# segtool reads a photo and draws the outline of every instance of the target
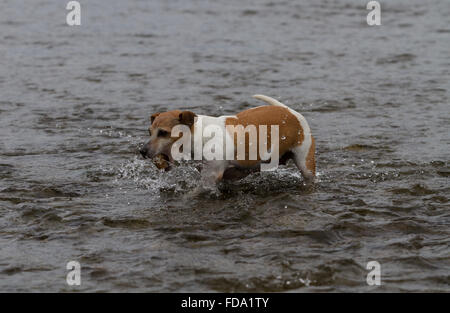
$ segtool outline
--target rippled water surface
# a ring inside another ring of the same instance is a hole
[[[382,1],[382,26],[366,26],[366,1],[192,1],[82,1],[82,26],[67,27],[65,2],[53,0],[19,1],[6,0],[0,3],[0,291],[374,291],[450,291],[449,135],[450,49],[450,5],[448,1]],[[191,165],[186,163],[170,172],[160,173],[151,163],[140,158],[136,149],[146,140],[149,114],[169,109],[187,109],[209,115],[231,114],[261,104],[250,96],[258,92],[275,97],[306,116],[316,138],[319,182],[314,188],[304,187],[301,176],[292,163],[274,173],[254,174],[241,181],[222,185],[215,191],[194,195],[200,173]],[[82,263],[82,286],[74,288],[66,285],[66,263],[72,259]],[[382,286],[377,288],[366,285],[366,263],[374,259],[381,264]]]

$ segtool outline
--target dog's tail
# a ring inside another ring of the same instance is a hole
[[[271,105],[279,106],[287,108],[288,107],[284,104],[273,98],[263,95],[253,95],[253,98],[264,101],[265,102]]]

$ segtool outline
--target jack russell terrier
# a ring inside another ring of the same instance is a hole
[[[287,160],[292,159],[307,183],[313,182],[316,174],[315,163],[315,143],[306,119],[299,113],[270,97],[262,95],[255,95],[254,98],[264,101],[268,104],[243,111],[233,116],[212,117],[203,115],[197,115],[193,112],[176,110],[152,114],[150,118],[151,124],[149,128],[150,140],[139,150],[143,157],[152,159],[158,168],[168,170],[170,162],[174,161],[174,144],[180,139],[179,132],[175,131],[176,126],[183,126],[193,134],[193,145],[187,145],[189,156],[194,154],[197,144],[194,137],[200,135],[200,145],[205,144],[205,139],[213,134],[205,135],[205,129],[210,126],[216,127],[214,132],[219,130],[229,144],[220,148],[219,154],[226,153],[227,157],[211,159],[205,162],[202,171],[202,178],[214,181],[240,179],[255,171],[262,169],[262,165],[269,159],[280,164],[285,164]],[[265,143],[267,152],[267,145],[270,145],[270,154],[263,155],[260,148],[253,156],[249,153],[261,142],[261,138]],[[262,131],[263,127],[270,126],[272,131],[275,126],[278,133],[273,136],[273,132]],[[259,140],[249,134],[248,126],[252,126]],[[239,156],[240,144],[245,148],[245,153]],[[271,143],[278,144],[275,148]],[[224,144],[221,139],[220,145]]]

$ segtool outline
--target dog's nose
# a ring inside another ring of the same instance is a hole
[[[145,158],[147,158],[148,149],[147,148],[145,144],[139,151],[141,155]]]

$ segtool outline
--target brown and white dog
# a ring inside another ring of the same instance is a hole
[[[217,182],[223,179],[239,179],[258,169],[263,161],[258,150],[256,158],[249,158],[249,146],[259,143],[251,140],[248,133],[239,134],[239,130],[231,134],[228,127],[240,125],[244,126],[253,125],[257,128],[258,137],[260,137],[260,125],[272,126],[270,125],[278,125],[278,149],[279,164],[285,164],[288,159],[292,159],[307,182],[313,182],[316,174],[315,163],[315,144],[308,123],[302,115],[276,100],[263,95],[257,95],[253,97],[270,104],[249,109],[232,116],[213,117],[202,115],[197,115],[193,112],[176,110],[153,114],[150,119],[152,124],[149,129],[150,141],[141,147],[140,152],[144,158],[153,158],[157,156],[162,156],[168,161],[173,161],[172,146],[180,137],[173,136],[172,129],[176,126],[182,124],[188,127],[194,136],[200,132],[203,144],[206,140],[202,132],[205,127],[213,125],[220,128],[233,144],[233,151],[237,151],[239,135],[245,135],[245,157],[219,160],[207,161],[202,172],[202,177],[208,177]],[[265,132],[265,141],[270,147],[271,141],[271,132]],[[224,151],[230,147],[224,147]],[[205,166],[207,170],[204,176]]]

